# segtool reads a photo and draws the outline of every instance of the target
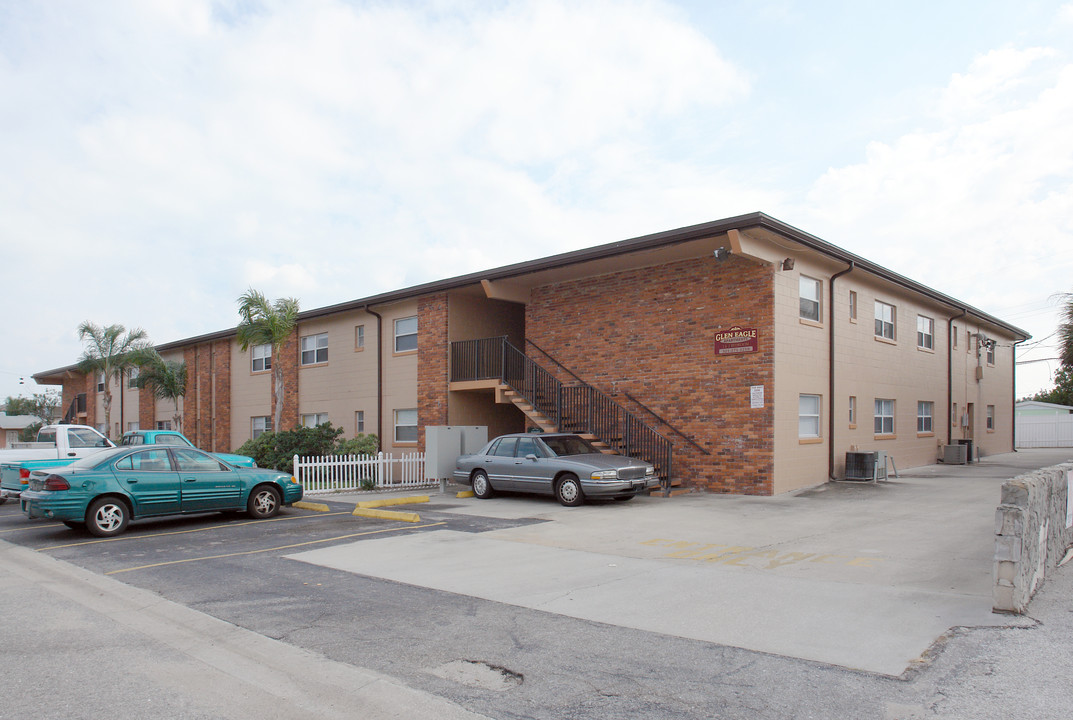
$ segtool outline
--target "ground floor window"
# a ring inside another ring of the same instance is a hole
[[[880,399],[875,399],[874,420],[874,433],[877,435],[893,435],[895,430],[894,419],[894,406],[895,404],[893,399]]]
[[[355,433],[365,433],[365,419],[363,410],[359,410],[355,412]]]
[[[987,405],[986,408],[986,429],[989,431],[993,431],[995,428],[995,405]]]
[[[849,396],[848,411],[848,422],[851,427],[856,427],[857,417],[856,396]]]
[[[134,431],[139,431],[140,427],[138,422],[127,422],[127,432]]]
[[[272,422],[270,416],[251,417],[251,435],[252,439],[255,439],[265,432],[270,432],[272,428]]]
[[[156,430],[163,430],[168,431],[172,430],[172,425],[171,421],[163,421],[156,421]]]
[[[302,425],[305,427],[314,427],[329,422],[329,418],[327,413],[314,413],[310,414],[302,414]]]
[[[917,433],[929,433],[933,432],[933,419],[934,403],[929,401],[918,401],[917,426]]]
[[[799,395],[799,438],[816,438],[820,437],[820,417],[821,399],[820,395],[804,394]]]
[[[394,438],[396,443],[416,443],[418,440],[418,412],[416,408],[414,409],[402,409],[394,411]]]

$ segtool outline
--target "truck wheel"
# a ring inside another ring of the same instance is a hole
[[[86,518],[86,528],[90,534],[100,537],[108,537],[120,534],[125,530],[129,522],[129,511],[125,503],[115,498],[102,498],[93,502],[88,508]]]

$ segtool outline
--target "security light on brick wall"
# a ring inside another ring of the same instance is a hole
[[[795,265],[795,261],[794,258],[788,257],[782,261],[781,265],[782,271],[788,271],[793,269]]]
[[[722,261],[728,258],[730,254],[730,250],[724,247],[718,247],[713,253],[714,258],[718,261]]]

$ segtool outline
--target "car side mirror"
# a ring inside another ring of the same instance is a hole
[[[538,459],[536,455],[531,453],[525,456],[525,459],[533,461],[537,461]]]

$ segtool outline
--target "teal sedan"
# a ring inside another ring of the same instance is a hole
[[[38,470],[31,473],[29,487],[20,497],[21,508],[28,517],[57,520],[74,529],[84,528],[94,536],[107,537],[122,534],[131,520],[168,515],[222,511],[244,511],[256,519],[273,517],[284,506],[300,501],[304,490],[293,476],[274,470],[233,466],[199,449],[180,446],[126,446],[103,451],[59,468]]]

